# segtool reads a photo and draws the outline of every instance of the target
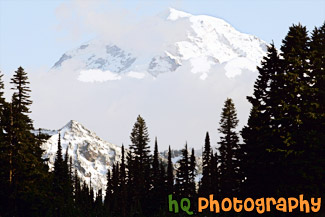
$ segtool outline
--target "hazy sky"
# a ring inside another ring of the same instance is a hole
[[[273,40],[278,48],[292,23],[302,23],[310,30],[323,24],[325,20],[325,0],[306,0],[288,1],[280,0],[260,1],[226,0],[222,1],[216,0],[207,1],[199,0],[170,1],[166,0],[146,1],[125,0],[111,1],[76,0],[72,1],[46,0],[0,0],[0,69],[8,80],[11,75],[21,64],[30,75],[46,73],[53,65],[66,51],[76,48],[82,43],[94,38],[100,33],[100,29],[94,27],[99,26],[88,21],[94,11],[105,15],[102,21],[98,15],[98,23],[107,22],[107,28],[121,31],[139,20],[144,20],[148,17],[159,14],[171,7],[197,15],[209,15],[223,19],[241,32],[252,34],[269,43]],[[62,84],[61,90],[55,90],[56,86],[41,83],[51,82],[55,80],[59,83],[64,74],[60,78],[36,76],[38,84],[32,84],[34,107],[33,113],[37,127],[43,126],[57,129],[71,119],[77,119],[106,139],[117,144],[128,143],[128,136],[137,114],[144,113],[153,135],[162,134],[165,149],[169,142],[177,144],[180,148],[186,139],[193,143],[197,144],[202,142],[206,130],[216,131],[218,120],[223,102],[227,96],[233,97],[239,106],[239,116],[247,116],[249,108],[244,96],[248,88],[252,88],[253,77],[247,78],[241,77],[224,88],[218,76],[215,81],[219,84],[219,88],[212,82],[195,92],[191,86],[184,86],[183,90],[176,89],[178,82],[188,76],[188,81],[192,79],[189,75],[181,74],[174,80],[175,86],[169,89],[163,86],[170,83],[166,79],[155,82],[163,87],[159,89],[150,89],[153,84],[150,80],[139,91],[138,95],[144,103],[129,102],[130,93],[124,98],[118,99],[110,104],[105,100],[98,104],[99,97],[114,99],[115,95],[111,93],[107,96],[103,90],[112,89],[117,83],[107,88],[104,83],[92,89],[88,84],[70,83]],[[154,109],[159,109],[163,103],[156,99],[152,101],[151,95],[146,95],[148,91],[159,94],[174,104],[177,98],[171,98],[167,95],[169,90],[179,91],[181,97],[190,94],[185,101],[186,105],[192,105],[192,101],[196,100],[196,104],[185,113],[181,110],[182,102],[176,102],[179,108],[172,108],[165,106],[171,116],[163,117],[160,112],[155,113]],[[179,113],[185,121],[188,115],[194,114],[192,118],[199,126],[200,135],[196,137],[188,134],[197,126],[182,126],[182,122],[174,125],[175,129],[164,129],[168,126],[159,126],[159,123],[165,123],[166,119],[177,118]],[[177,127],[186,129],[178,140],[170,141],[177,136]],[[70,93],[64,92],[71,89],[70,85],[74,85],[79,88]],[[119,88],[129,86],[128,81],[122,81]],[[211,103],[200,96],[209,94]],[[82,103],[83,97],[87,97],[90,104]],[[152,110],[148,109],[147,102],[152,102]],[[129,112],[129,105],[138,106]],[[207,111],[214,116],[201,115]],[[199,107],[200,103],[206,103],[206,107]],[[124,124],[120,126],[115,125],[120,121]],[[212,139],[216,140],[216,134],[212,134]],[[99,114],[106,114],[105,119]],[[200,127],[206,125],[207,129]],[[50,116],[49,120],[43,119]]]

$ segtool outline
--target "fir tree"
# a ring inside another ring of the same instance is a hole
[[[127,194],[126,177],[126,172],[125,157],[125,153],[124,146],[122,143],[122,149],[121,147],[122,153],[121,163],[120,172],[120,201],[121,215],[122,217],[126,217],[127,215]]]
[[[152,174],[153,188],[156,188],[157,190],[159,183],[159,168],[160,170],[159,166],[158,149],[158,147],[157,138],[155,138],[154,155],[153,154],[152,170]]]
[[[5,110],[8,106],[6,102],[5,103],[4,92],[4,84],[2,79],[3,75],[0,70],[0,189],[2,189],[0,192],[0,204],[2,204],[0,207],[0,213],[3,213],[3,215],[6,215],[8,210],[6,210],[6,207],[8,207],[9,189],[9,180],[10,174],[9,176],[10,170],[9,172],[10,165],[9,160],[10,162],[10,157],[9,152],[10,148],[8,140],[8,137],[5,132],[5,127],[8,121],[8,119],[6,116]]]
[[[74,181],[73,179],[74,185],[74,194],[75,210],[77,215],[81,215],[81,208],[80,206],[82,197],[81,199],[81,185],[80,180],[78,176],[78,172],[76,168],[75,167],[74,174]]]
[[[212,183],[211,182],[211,158],[211,148],[209,134],[207,131],[206,135],[205,140],[204,150],[202,154],[202,176],[200,188],[199,190],[200,196],[207,196],[212,193],[211,192]]]
[[[309,88],[313,90],[313,95],[309,98],[311,110],[310,111],[308,121],[305,122],[304,130],[309,133],[308,138],[308,143],[314,145],[309,146],[308,153],[308,158],[312,163],[312,168],[304,169],[309,172],[308,176],[312,179],[315,184],[311,185],[309,190],[313,196],[318,196],[325,192],[325,183],[321,180],[324,180],[325,176],[324,167],[325,169],[325,160],[323,156],[325,155],[325,146],[324,148],[325,140],[325,68],[325,22],[322,26],[313,30],[311,38],[309,59],[310,59],[311,76],[314,82],[311,84],[311,88]]]
[[[102,200],[103,201],[102,189],[99,189],[96,195],[96,197],[94,205],[94,213],[92,215],[97,217],[104,216],[103,204]]]
[[[258,67],[259,74],[254,86],[254,92],[253,96],[247,97],[248,101],[252,104],[252,107],[248,121],[248,125],[243,128],[242,135],[244,142],[242,149],[243,152],[239,158],[242,159],[241,167],[246,177],[243,190],[248,194],[256,194],[256,197],[260,196],[259,194],[274,196],[274,186],[281,181],[276,177],[280,177],[283,170],[279,165],[279,158],[270,150],[275,150],[279,148],[278,144],[280,143],[279,128],[279,122],[277,125],[276,122],[275,117],[280,114],[277,109],[282,102],[283,88],[283,83],[284,85],[282,64],[277,51],[272,43],[268,48],[268,54],[264,57],[260,67]]]
[[[161,200],[159,199],[162,195],[161,196],[162,190],[160,185],[161,183],[160,177],[161,179],[160,168],[159,160],[158,145],[157,138],[155,138],[155,143],[153,156],[152,163],[151,180],[152,178],[152,187],[150,190],[150,200],[151,202],[149,207],[147,207],[149,213],[153,214],[157,212],[158,209],[161,204]]]
[[[64,216],[64,196],[65,198],[64,191],[64,181],[66,173],[65,168],[65,163],[62,154],[61,137],[59,132],[58,143],[58,149],[56,155],[54,166],[53,188],[53,194],[55,195],[54,210],[55,216],[60,217],[60,216]]]
[[[195,180],[196,174],[196,160],[194,148],[192,148],[191,155],[189,161],[189,189],[190,197],[193,198],[196,196],[196,184]]]
[[[110,215],[111,213],[112,196],[113,195],[112,184],[111,174],[109,169],[108,168],[107,175],[107,181],[105,194],[104,205],[106,213],[106,215]]]
[[[309,162],[307,153],[311,146],[311,137],[308,127],[310,120],[310,114],[313,113],[313,91],[311,87],[313,80],[309,64],[310,60],[308,58],[309,49],[308,45],[309,39],[306,27],[300,24],[291,26],[287,35],[283,41],[281,48],[283,60],[283,68],[285,73],[283,75],[284,85],[281,106],[272,110],[278,110],[279,115],[274,117],[273,127],[280,126],[278,132],[281,140],[275,153],[281,157],[279,165],[286,171],[281,174],[282,181],[278,190],[284,195],[299,194],[300,188],[306,185],[309,181],[305,173],[308,169],[306,166]],[[296,183],[296,186],[290,187],[292,183]],[[293,170],[291,168],[300,168]],[[281,155],[283,152],[285,155]]]
[[[118,215],[120,212],[120,182],[119,165],[118,162],[115,166],[115,164],[113,164],[112,175],[112,191],[113,189],[112,200],[111,210],[113,214],[114,215]]]
[[[131,140],[130,151],[130,155],[128,161],[130,179],[129,182],[130,185],[129,190],[132,196],[131,197],[132,204],[131,207],[133,213],[137,213],[141,214],[146,210],[141,208],[149,206],[148,195],[151,183],[150,179],[144,177],[150,177],[150,161],[151,157],[150,152],[149,141],[150,141],[147,127],[144,119],[139,115],[136,122],[133,127],[130,138]]]
[[[158,191],[160,196],[157,198],[160,198],[160,208],[164,208],[165,202],[167,198],[168,194],[167,193],[166,184],[167,186],[166,173],[164,164],[161,160],[160,163],[160,168],[159,172],[160,172],[159,176],[159,180]]]
[[[219,149],[220,155],[220,166],[221,178],[220,182],[222,191],[222,195],[234,195],[239,191],[239,187],[241,182],[239,175],[238,176],[239,170],[238,154],[239,146],[239,138],[235,130],[238,124],[237,116],[234,104],[229,97],[225,102],[221,117],[219,131],[221,134],[220,142],[218,142],[220,145]]]
[[[174,187],[174,171],[171,154],[171,149],[169,145],[168,153],[168,157],[167,174],[167,190],[168,194],[169,194],[173,193]]]
[[[182,150],[182,158],[178,161],[179,165],[176,175],[176,184],[175,189],[177,194],[180,198],[185,197],[189,197],[190,195],[190,188],[191,190],[190,181],[190,164],[188,155],[187,142],[185,146]]]
[[[12,216],[22,215],[27,216],[39,216],[38,212],[42,209],[45,214],[49,211],[45,208],[47,202],[48,180],[48,168],[41,156],[43,152],[36,140],[35,136],[31,131],[33,128],[32,122],[28,115],[30,112],[29,108],[32,102],[29,95],[30,91],[28,78],[27,74],[21,66],[15,72],[11,81],[13,93],[11,104],[5,109],[5,116],[8,117],[5,126],[6,137],[5,140],[7,144],[9,156],[9,189],[10,193],[8,206]]]
[[[218,164],[219,160],[217,151],[214,155],[213,150],[211,150],[210,162],[211,176],[211,187],[209,190],[210,194],[212,193],[218,195],[219,195],[220,191],[220,169]]]

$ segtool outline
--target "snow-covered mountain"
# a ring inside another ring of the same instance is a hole
[[[42,146],[44,153],[43,158],[49,158],[49,164],[50,170],[53,168],[58,147],[58,138],[60,133],[63,156],[68,150],[68,156],[72,158],[73,168],[77,168],[78,176],[89,185],[90,179],[95,191],[102,188],[105,189],[106,183],[106,178],[107,170],[112,168],[113,163],[120,162],[121,158],[121,147],[117,146],[105,141],[76,121],[72,120],[59,130],[42,130],[41,132],[51,136]]]
[[[201,15],[193,15],[170,8],[167,12],[160,15],[160,22],[153,18],[151,25],[161,27],[164,40],[157,40],[159,49],[152,52],[147,52],[144,48],[142,53],[124,44],[113,44],[109,40],[95,39],[81,45],[76,49],[66,52],[62,56],[54,65],[52,69],[55,70],[59,69],[66,64],[79,62],[75,69],[80,72],[79,80],[87,82],[92,81],[118,80],[126,76],[138,78],[142,78],[150,74],[157,77],[160,73],[172,72],[183,66],[187,61],[191,66],[192,73],[200,73],[200,78],[205,80],[208,75],[210,68],[217,65],[221,65],[226,69],[228,78],[240,74],[240,69],[244,69],[255,70],[266,51],[266,43],[255,36],[239,32],[224,20],[209,16]],[[148,35],[153,35],[152,28],[144,29],[136,31],[143,31]],[[133,43],[138,43],[137,38],[132,38],[132,31],[127,39]]]
[[[51,136],[42,146],[43,151],[44,150],[43,158],[47,158],[49,159],[48,163],[50,170],[53,170],[55,160],[58,147],[59,133],[61,137],[61,144],[64,158],[67,151],[72,160],[72,168],[76,170],[81,180],[89,184],[91,179],[93,189],[96,191],[100,189],[106,189],[106,185],[107,181],[106,177],[108,169],[112,169],[113,163],[121,162],[121,147],[115,145],[105,141],[76,121],[72,120],[59,130],[49,130],[41,129],[41,133]],[[174,165],[174,169],[178,167],[178,161],[181,157],[181,151],[176,150],[172,150],[172,161]],[[199,153],[197,159],[198,167],[197,165],[198,176],[198,180],[201,176],[201,158]],[[161,160],[167,164],[168,152],[166,151],[160,153]],[[40,131],[35,131],[36,135]]]

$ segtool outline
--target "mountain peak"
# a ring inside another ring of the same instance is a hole
[[[183,18],[192,16],[193,15],[186,12],[181,11],[173,8],[169,8],[168,11],[168,15],[167,19],[170,20],[176,20],[180,18]]]
[[[68,127],[68,128],[72,128],[76,126],[82,126],[78,121],[74,120],[70,120],[63,128]]]
[[[63,133],[67,131],[72,131],[76,132],[77,131],[86,130],[88,131],[84,126],[77,121],[75,120],[70,120],[69,122],[60,129],[58,130]]]

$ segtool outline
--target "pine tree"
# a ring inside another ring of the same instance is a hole
[[[179,165],[178,169],[177,167],[176,180],[176,184],[175,189],[177,194],[180,198],[185,197],[189,197],[190,195],[190,188],[191,190],[190,181],[190,165],[188,154],[187,144],[186,142],[184,149],[182,149],[182,158],[178,161]]]
[[[94,205],[94,211],[93,216],[99,217],[101,216],[105,216],[103,212],[104,212],[103,208],[103,204],[102,199],[103,201],[102,189],[99,189],[96,195],[96,197]]]
[[[283,77],[284,73],[282,67],[283,63],[280,59],[277,50],[272,43],[268,48],[268,53],[263,59],[260,67],[258,67],[259,74],[254,86],[254,92],[253,96],[247,97],[248,101],[253,105],[248,121],[248,125],[243,128],[242,135],[244,142],[242,146],[242,152],[240,156],[242,169],[246,178],[244,185],[244,193],[251,196],[254,194],[258,198],[261,194],[269,196],[274,196],[276,183],[281,182],[280,178],[283,171],[280,165],[280,157],[271,150],[279,150],[280,138],[280,126],[276,119],[280,114],[277,108],[282,104],[282,99],[284,83]]]
[[[53,195],[55,195],[54,210],[55,216],[60,217],[60,216],[64,216],[64,210],[65,212],[64,205],[64,196],[65,198],[64,191],[64,181],[66,173],[65,168],[65,163],[62,154],[61,137],[59,132],[58,143],[58,148],[54,164],[53,188]]]
[[[218,144],[220,144],[219,150],[220,154],[220,169],[221,175],[220,180],[222,195],[235,195],[239,191],[239,187],[241,182],[240,178],[238,174],[239,173],[238,150],[240,149],[239,144],[239,138],[235,130],[238,124],[237,116],[234,104],[232,99],[228,98],[225,102],[221,117],[219,131],[222,135]]]
[[[107,175],[107,181],[105,194],[104,205],[106,213],[106,215],[110,215],[111,213],[112,196],[113,195],[111,174],[109,169],[108,168]]]
[[[81,214],[81,208],[80,206],[82,197],[81,199],[81,185],[80,180],[78,176],[78,172],[76,168],[75,167],[74,174],[74,196],[75,208],[76,214],[80,216]]]
[[[152,182],[152,187],[150,190],[150,202],[151,200],[150,206],[147,207],[148,212],[151,214],[157,213],[158,209],[161,204],[160,196],[161,197],[162,196],[161,193],[162,190],[160,185],[161,183],[160,177],[161,179],[160,168],[159,160],[158,145],[157,138],[155,138],[154,155],[153,153],[152,166],[151,176]]]
[[[9,190],[10,192],[8,209],[13,216],[19,215],[30,216],[39,216],[38,212],[42,209],[45,214],[49,211],[44,207],[49,206],[47,197],[48,185],[48,168],[41,156],[43,152],[36,140],[35,136],[31,131],[33,128],[32,122],[28,115],[30,113],[29,108],[32,102],[29,95],[30,91],[28,78],[27,74],[21,66],[15,72],[10,83],[13,84],[13,91],[12,102],[4,111],[6,117],[8,117],[5,128],[6,133],[5,138],[8,147],[9,159]]]
[[[317,76],[323,77],[321,63],[321,58],[324,58],[322,44],[317,30],[315,30],[310,41],[305,27],[299,24],[291,26],[281,48],[281,60],[273,44],[268,50],[267,56],[263,58],[262,66],[259,70],[260,74],[255,84],[254,96],[248,98],[253,106],[248,122],[248,126],[243,129],[242,134],[244,140],[245,162],[243,166],[247,179],[245,185],[246,191],[258,192],[264,196],[277,196],[294,195],[304,191],[312,195],[317,195],[322,185],[320,180],[325,176],[322,167],[325,161],[315,159],[323,159],[324,149],[322,144],[324,143],[323,130],[319,130],[322,122],[316,119],[325,113],[319,109],[323,104],[317,95],[319,89]],[[318,179],[319,184],[310,184],[317,182]]]
[[[157,138],[155,138],[155,143],[153,159],[152,166],[152,176],[153,188],[155,188],[157,189],[159,185],[159,175],[160,177],[159,171],[160,167],[159,169],[159,162],[158,151],[158,147]]]
[[[122,143],[122,154],[120,172],[120,201],[121,215],[122,217],[126,217],[127,215],[127,198],[126,173],[125,157],[125,153],[124,146]]]
[[[4,97],[4,90],[3,75],[0,70],[0,130],[1,141],[4,141],[3,132],[5,125],[6,121],[5,120],[4,111],[7,104]]]
[[[211,192],[212,183],[211,182],[211,152],[212,150],[211,149],[209,133],[207,131],[206,135],[205,140],[204,150],[202,154],[202,176],[201,183],[199,191],[200,196],[207,196],[212,193]]]
[[[134,213],[142,214],[145,209],[142,209],[151,203],[148,200],[149,191],[151,183],[150,179],[144,177],[150,177],[150,161],[151,159],[149,143],[150,141],[147,127],[144,119],[139,115],[136,122],[133,127],[130,138],[132,143],[130,146],[130,153],[128,159],[129,175],[131,179],[129,179],[129,191],[131,194],[131,203],[132,201],[131,210],[131,215]]]
[[[72,159],[73,158],[69,157],[68,151],[68,147],[67,145],[66,152],[63,164],[64,165],[63,170],[64,168],[64,176],[62,180],[63,184],[64,200],[64,206],[66,211],[65,212],[65,216],[74,216],[75,214],[73,196],[73,188],[72,169]]]
[[[165,208],[167,198],[168,194],[166,187],[167,183],[166,177],[166,173],[164,164],[161,160],[160,162],[160,168],[159,172],[160,172],[159,176],[159,180],[158,191],[160,196],[157,198],[161,198],[159,200],[160,207],[161,209]]]
[[[310,101],[308,88],[311,77],[308,62],[308,45],[309,37],[306,28],[300,24],[291,26],[287,35],[283,41],[281,48],[281,55],[284,59],[283,63],[284,75],[283,73],[284,81],[284,89],[282,99],[281,116],[274,118],[281,123],[281,133],[282,142],[284,146],[283,149],[291,148],[290,152],[292,151],[297,153],[304,149],[306,144],[299,144],[304,134],[302,130],[301,126],[305,117],[305,112],[309,110],[308,106],[305,105],[304,101]]]
[[[8,117],[7,119],[5,111],[7,106],[9,105],[5,102],[4,93],[4,84],[2,79],[3,75],[0,70],[0,189],[2,189],[0,192],[0,204],[2,204],[0,207],[0,213],[3,213],[5,216],[7,212],[6,207],[8,207],[9,189],[9,166],[10,168],[9,161],[9,147],[8,137],[6,136],[5,129],[6,124],[8,121]]]
[[[171,154],[171,149],[169,145],[168,155],[168,159],[167,172],[167,190],[168,194],[172,194],[174,190],[174,171]]]
[[[313,90],[310,85],[313,85],[313,78],[309,64],[309,39],[306,27],[299,24],[291,26],[287,35],[283,41],[281,48],[283,60],[283,68],[285,73],[283,75],[284,85],[282,97],[282,103],[278,110],[280,115],[274,117],[275,122],[278,126],[280,125],[278,133],[281,139],[279,143],[279,147],[276,154],[280,156],[283,162],[282,168],[286,171],[281,174],[282,183],[278,186],[283,195],[297,194],[309,183],[309,179],[305,173],[309,168],[305,166],[311,161],[308,161],[308,153],[311,147],[311,139],[310,130],[308,126],[311,121],[310,116],[313,112]],[[292,186],[292,183],[296,183],[296,186]],[[282,152],[286,156],[281,156]],[[290,168],[300,168],[294,170]]]
[[[210,194],[214,194],[219,195],[220,191],[220,169],[218,164],[219,160],[217,151],[214,155],[213,150],[211,150],[210,162],[211,176],[211,187],[209,190]]]
[[[115,166],[115,164],[113,164],[112,175],[112,191],[113,189],[112,200],[111,210],[113,214],[114,215],[118,215],[120,212],[120,183],[119,176],[120,178],[119,171],[119,166],[118,162]]]
[[[196,196],[196,184],[195,180],[196,174],[196,160],[194,148],[192,148],[191,155],[189,161],[189,189],[190,197],[193,198]]]
[[[310,53],[309,55],[311,72],[311,76],[314,82],[311,85],[311,89],[313,90],[313,94],[309,99],[312,110],[310,109],[309,120],[305,122],[304,129],[309,132],[308,139],[309,144],[313,144],[313,147],[309,146],[308,155],[308,159],[312,162],[312,168],[307,168],[306,171],[309,171],[308,176],[312,179],[315,184],[311,186],[309,190],[313,196],[318,196],[325,192],[325,183],[321,180],[324,180],[325,176],[324,167],[325,169],[325,160],[323,156],[325,155],[324,145],[325,143],[325,99],[325,22],[322,26],[313,30],[310,43]],[[307,155],[304,156],[307,158]]]

